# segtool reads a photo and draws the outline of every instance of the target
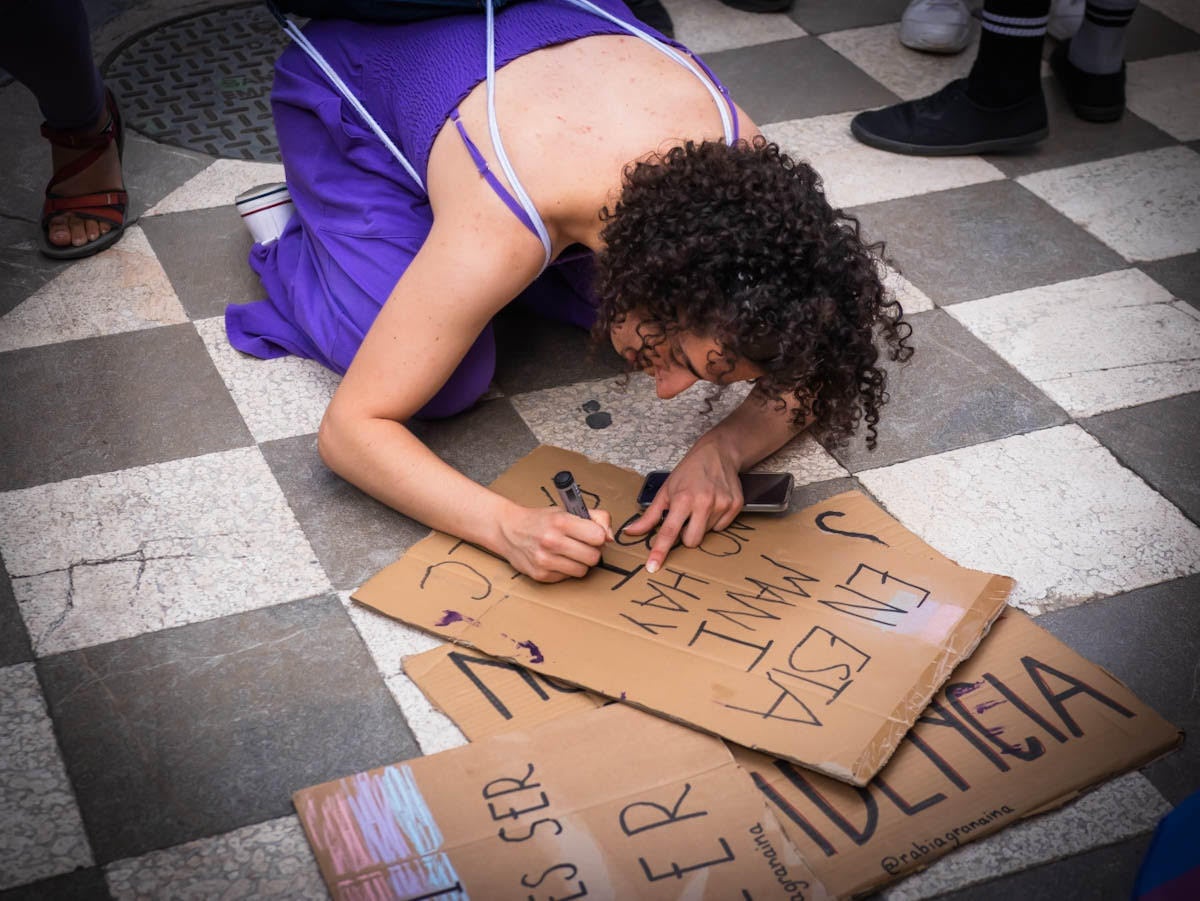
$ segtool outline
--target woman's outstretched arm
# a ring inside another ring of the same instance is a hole
[[[507,559],[518,570],[544,582],[582,576],[596,563],[609,532],[608,514],[600,510],[591,522],[554,508],[526,508],[500,496],[453,469],[427,447],[404,425],[445,383],[491,318],[537,276],[543,258],[540,243],[511,217],[496,221],[485,212],[466,218],[447,215],[437,220],[427,240],[395,287],[326,410],[318,436],[319,453],[332,470],[373,497],[432,528],[458,536]]]

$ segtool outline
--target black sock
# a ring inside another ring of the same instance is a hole
[[[1071,63],[1083,71],[1094,74],[1117,73],[1121,68],[1124,57],[1126,28],[1133,14],[1137,0],[1087,0],[1084,20],[1078,32],[1071,41],[1069,56]]]
[[[982,106],[998,107],[1009,106],[1040,92],[1040,70],[1042,46],[1049,16],[1050,0],[985,0],[982,16],[982,27],[978,54],[968,78],[967,95]]]

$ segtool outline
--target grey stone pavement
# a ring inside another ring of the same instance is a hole
[[[282,176],[264,109],[272,58],[284,41],[258,5],[94,0],[88,4],[98,57],[123,97],[133,129],[125,155],[135,223],[117,248],[76,264],[52,264],[35,253],[35,224],[49,163],[34,102],[19,84],[0,85],[6,189],[0,198],[0,898],[322,898],[326,895],[289,798],[299,788],[463,742],[402,672],[398,659],[434,641],[349,603],[349,592],[427,532],[327,473],[315,453],[315,431],[335,378],[305,360],[251,360],[228,348],[220,318],[225,305],[258,299],[262,290],[244,262],[251,243],[231,205],[238,191]],[[914,322],[918,355],[894,375],[876,452],[855,444],[832,453],[806,438],[774,461],[798,474],[807,499],[858,486],[934,547],[965,565],[1016,577],[1012,604],[1127,684],[1161,714],[1193,735],[1200,725],[1200,7],[1191,0],[1144,0],[1130,28],[1128,113],[1116,124],[1077,121],[1048,77],[1051,137],[1031,153],[936,160],[890,156],[856,144],[846,126],[855,111],[925,94],[967,70],[975,52],[940,58],[903,49],[895,35],[904,0],[797,0],[789,14],[750,16],[708,0],[667,0],[681,39],[703,55],[768,135],[821,171],[833,203],[854,212],[895,262],[894,286]],[[489,481],[542,441],[633,468],[672,465],[700,426],[701,395],[659,405],[644,381],[617,392],[612,355],[589,355],[583,334],[505,314],[495,392],[470,413],[422,428],[425,439],[473,477]],[[885,890],[889,898],[1126,898],[1156,819],[1200,786],[1200,755],[1193,743],[1130,777],[1139,801],[1105,805],[1099,792],[1045,818],[1058,845],[1033,851],[1014,827]],[[180,102],[161,107],[150,88],[184,72]],[[594,399],[612,416],[610,429],[590,429],[581,405]]]

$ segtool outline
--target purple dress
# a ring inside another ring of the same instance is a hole
[[[422,245],[434,221],[427,196],[304,53],[293,44],[278,59],[271,104],[288,185],[297,211],[278,240],[252,248],[249,263],[263,281],[268,299],[227,307],[225,318],[229,342],[239,350],[264,359],[291,354],[315,360],[343,374],[396,282]],[[480,14],[454,16],[405,25],[383,25],[330,20],[309,23],[304,32],[424,179],[430,150],[437,134],[466,95],[485,78],[485,17]],[[527,0],[496,13],[496,69],[528,52],[588,35],[624,33],[617,24],[558,0]],[[596,315],[590,292],[591,257],[553,263],[517,300],[548,316],[588,328]],[[494,372],[495,350],[491,325],[486,327],[450,379],[418,415],[424,418],[448,416],[470,407],[486,390]],[[645,29],[619,0],[595,0],[597,5]],[[528,218],[518,205],[513,211],[530,227]],[[480,171],[496,187],[490,173]]]

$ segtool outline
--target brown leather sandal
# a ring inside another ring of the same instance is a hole
[[[115,244],[123,236],[128,195],[123,188],[72,196],[59,195],[52,190],[60,183],[82,172],[98,161],[113,141],[117,143],[119,159],[123,159],[124,135],[119,110],[111,92],[106,89],[106,106],[109,116],[108,124],[98,133],[86,134],[80,131],[57,130],[43,124],[40,131],[43,137],[58,147],[87,151],[54,173],[46,189],[41,222],[40,249],[43,255],[56,259],[76,259],[90,256]],[[59,246],[50,242],[48,236],[50,220],[65,213],[110,224],[111,228],[96,239],[79,246],[69,245]]]

